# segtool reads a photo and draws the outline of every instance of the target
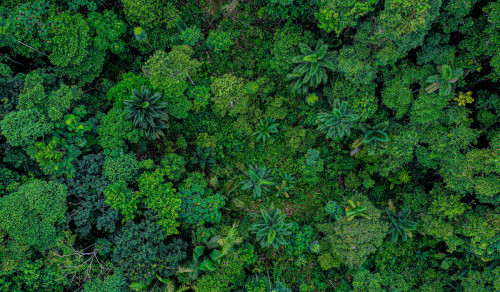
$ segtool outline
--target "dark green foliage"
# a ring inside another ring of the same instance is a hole
[[[211,168],[215,165],[216,161],[214,157],[215,155],[214,150],[210,147],[206,148],[197,148],[197,150],[195,154],[194,153],[194,157],[191,161],[193,164],[198,165],[198,163],[200,167],[203,171],[207,168]]]
[[[345,215],[345,210],[341,208],[338,204],[332,201],[331,201],[327,203],[325,207],[325,212],[330,215],[336,220],[340,219],[341,217]]]
[[[256,165],[249,165],[248,169],[245,173],[248,178],[240,183],[244,186],[242,186],[242,190],[252,190],[253,197],[256,199],[262,198],[263,193],[270,191],[270,187],[274,185],[273,178],[271,175],[271,171],[265,167],[260,167]]]
[[[318,130],[326,134],[327,138],[337,139],[341,139],[345,136],[350,136],[351,130],[354,126],[354,123],[358,120],[358,116],[351,111],[348,107],[348,103],[344,101],[335,100],[331,113],[318,113],[317,117],[319,125]]]
[[[165,241],[167,234],[149,215],[150,220],[144,220],[137,224],[132,221],[128,222],[114,238],[115,247],[112,256],[112,261],[122,267],[124,275],[131,281],[143,282],[156,275],[167,278],[174,274],[180,262],[186,258],[186,254],[187,244],[179,239],[172,239]]]
[[[412,291],[500,291],[500,214],[500,1],[496,0],[206,0],[200,1],[148,0],[0,0],[0,291],[197,291],[201,292]]]
[[[186,172],[185,165],[186,167],[186,161],[184,157],[176,154],[170,153],[172,154],[167,154],[162,157],[160,164],[162,167],[161,172],[168,177],[171,181],[179,181],[184,173]]]
[[[116,230],[116,222],[118,219],[118,212],[107,204],[103,192],[110,183],[103,177],[102,170],[104,163],[104,158],[102,154],[95,155],[91,154],[82,157],[75,162],[75,176],[71,178],[65,178],[60,180],[68,187],[68,201],[74,202],[68,210],[68,219],[74,223],[76,227],[74,230],[79,236],[83,237],[88,236],[94,230],[105,231],[112,233]]]
[[[299,64],[287,77],[288,80],[296,80],[292,90],[299,94],[306,95],[310,89],[315,89],[320,85],[326,83],[328,79],[327,70],[335,70],[333,62],[333,54],[328,51],[328,45],[326,44],[320,39],[317,44],[315,50],[312,49],[305,44],[299,44],[301,55],[297,56],[292,59],[293,63]]]
[[[292,234],[290,230],[292,226],[292,223],[285,223],[286,215],[282,214],[281,210],[277,208],[271,207],[270,211],[267,211],[262,205],[260,209],[260,214],[255,214],[256,222],[252,224],[250,230],[255,234],[257,239],[262,247],[267,247],[271,246],[276,249],[281,245],[287,245],[286,237]]]
[[[167,106],[165,102],[161,102],[161,93],[153,93],[143,85],[140,92],[136,89],[133,89],[131,99],[124,101],[125,110],[128,114],[128,118],[133,121],[134,126],[144,131],[147,138],[152,139],[157,139],[164,135],[163,131],[167,126],[166,122],[168,117],[164,110]]]

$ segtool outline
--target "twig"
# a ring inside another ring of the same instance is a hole
[[[49,56],[45,54],[30,46],[18,40],[15,40],[22,45],[23,45],[43,55],[47,57],[49,57]]]

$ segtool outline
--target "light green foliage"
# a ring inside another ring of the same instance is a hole
[[[310,89],[316,89],[319,85],[324,84],[328,81],[327,69],[332,70],[336,70],[333,61],[334,54],[328,51],[328,45],[326,44],[320,39],[316,45],[315,51],[305,44],[299,44],[301,55],[293,58],[291,62],[298,64],[291,73],[287,76],[287,80],[295,80],[295,83],[293,87],[293,91],[301,95],[306,95]]]
[[[337,268],[341,266],[342,262],[338,260],[333,258],[331,253],[327,252],[323,253],[321,253],[318,257],[318,261],[320,265],[320,267],[324,270],[328,270],[333,268]]]
[[[356,25],[359,18],[374,10],[374,4],[378,1],[374,0],[348,0],[344,1],[328,0],[326,1],[322,1],[321,7],[319,11],[314,14],[319,23],[318,27],[330,32],[334,31],[339,36],[345,28],[352,27]]]
[[[47,98],[46,105],[49,118],[54,121],[61,119],[66,112],[70,108],[72,101],[79,99],[81,92],[74,86],[70,87],[64,84],[61,84],[61,87],[56,91],[50,93]]]
[[[223,117],[228,113],[231,115],[248,113],[249,108],[250,98],[248,94],[246,94],[244,80],[229,74],[226,74],[221,77],[214,79],[210,87],[213,94],[214,95],[212,99],[214,103],[213,111],[217,115]]]
[[[181,156],[176,154],[170,153],[172,154],[167,154],[163,156],[160,163],[161,167],[161,172],[168,178],[173,181],[179,181],[182,177],[182,176],[186,171],[185,167],[186,165],[186,160]]]
[[[164,51],[156,51],[152,57],[150,57],[143,67],[143,71],[149,80],[154,89],[163,93],[163,97],[162,101],[166,102],[166,110],[173,116],[180,119],[187,117],[187,112],[191,107],[191,103],[183,94],[187,87],[186,79],[193,83],[191,76],[195,74],[197,70],[201,65],[200,61],[191,58],[194,52],[190,46],[184,45],[179,46],[174,46],[168,54]]]
[[[35,144],[36,139],[44,136],[52,131],[54,127],[40,111],[34,109],[29,110],[22,110],[9,113],[4,119],[0,121],[0,126],[2,133],[7,139],[8,143],[13,146],[20,146],[24,147]]]
[[[212,97],[210,92],[210,88],[206,86],[192,86],[194,87],[189,87],[187,91],[187,96],[191,99],[192,103],[191,109],[197,112],[204,111]]]
[[[43,78],[39,75],[37,71],[32,71],[27,75],[23,89],[19,96],[19,100],[18,109],[23,110],[36,109],[46,114],[51,120],[55,121],[60,120],[65,113],[69,110],[73,101],[79,99],[81,92],[76,86],[68,86],[64,84],[61,84],[58,90],[53,91],[48,94],[48,97],[43,84]]]
[[[21,185],[17,191],[0,198],[0,228],[6,232],[12,240],[29,247],[33,247],[39,251],[44,251],[54,245],[57,234],[56,225],[65,221],[67,187],[61,184],[34,179]]]
[[[183,42],[183,43],[187,45],[194,46],[198,43],[199,40],[203,38],[203,34],[201,32],[200,28],[194,26],[186,29],[181,32],[180,38]]]
[[[85,58],[89,58],[90,56],[89,50],[92,50],[91,45],[91,29],[83,16],[79,14],[73,14],[66,12],[54,16],[50,19],[57,25],[53,25],[51,29],[52,38],[50,44],[52,51],[50,58],[53,64],[62,68],[66,68],[65,72],[72,77],[78,77],[80,74],[78,66],[85,62]],[[103,55],[93,57],[95,63],[99,64],[98,67],[102,66],[103,60]],[[93,78],[89,78],[86,82],[92,81]]]
[[[355,274],[352,285],[353,285],[353,292],[380,292],[387,291],[382,288],[381,282],[383,278],[377,273],[374,274],[365,269],[362,269]]]
[[[45,103],[46,94],[45,89],[43,85],[43,78],[39,75],[37,71],[32,71],[27,75],[25,79],[23,88],[20,93],[19,98],[18,109],[23,110],[33,109],[37,109],[41,110],[45,109],[44,103]]]
[[[133,89],[131,99],[124,101],[125,111],[128,115],[127,118],[132,120],[134,126],[143,131],[148,139],[157,139],[164,135],[163,129],[167,128],[166,121],[168,117],[164,110],[167,106],[166,102],[161,102],[161,94],[157,92],[153,94],[151,91],[144,86],[142,86],[140,93],[137,89]]]
[[[178,233],[177,227],[180,225],[177,219],[181,204],[181,200],[175,189],[173,187],[172,183],[166,183],[164,180],[164,174],[159,170],[152,172],[146,172],[140,176],[138,180],[140,193],[145,199],[144,201],[148,208],[156,211],[160,218],[158,223],[166,233],[167,235],[176,234]]]
[[[149,83],[148,79],[141,75],[135,75],[131,72],[124,74],[121,78],[122,80],[120,81],[107,92],[107,98],[113,102],[113,108],[124,109],[124,104],[122,103],[126,100],[129,100],[132,95],[132,90],[135,89],[142,88],[142,86],[150,87],[150,83]]]
[[[105,276],[103,280],[97,278],[89,281],[85,283],[84,290],[86,292],[101,292],[105,291],[114,292],[120,292],[125,284],[125,279],[121,271],[116,271],[111,275]]]
[[[129,182],[133,181],[137,174],[139,169],[138,162],[134,154],[122,154],[116,157],[108,156],[105,161],[103,168],[103,172],[104,176],[108,178],[111,182],[115,182],[120,181]]]
[[[358,116],[351,111],[348,107],[348,102],[337,100],[334,102],[331,113],[327,113],[323,112],[318,114],[318,124],[319,122],[318,130],[326,134],[327,138],[337,139],[341,139],[345,136],[349,137],[351,133],[351,129],[354,127],[354,123],[358,120]]]
[[[325,239],[329,246],[329,251],[349,268],[359,268],[370,254],[374,252],[380,247],[385,236],[388,230],[388,224],[381,220],[381,212],[365,199],[367,198],[359,197],[361,198],[353,198],[354,201],[360,201],[362,206],[366,208],[365,214],[369,217],[357,217],[351,220],[346,217],[337,220],[332,224],[324,224],[318,226],[320,231],[326,235]]]
[[[99,136],[99,145],[105,149],[111,149],[126,148],[126,141],[133,144],[138,142],[140,137],[140,133],[138,129],[134,128],[133,123],[127,119],[128,113],[120,109],[111,109],[102,119],[97,129],[97,132]]]
[[[349,81],[344,78],[336,76],[329,87],[324,87],[324,95],[335,105],[335,101],[339,100],[340,103],[344,102],[348,103],[351,114],[357,115],[359,121],[364,122],[376,112],[378,107],[378,102],[375,91],[375,84],[360,85]],[[348,112],[347,108],[345,111]]]
[[[129,20],[147,28],[159,27],[164,25],[168,28],[172,28],[180,17],[180,13],[171,2],[156,0],[121,0],[122,3],[125,10],[125,14]]]
[[[500,267],[497,266],[496,269],[493,265],[493,267],[484,267],[482,271],[473,270],[469,270],[467,274],[461,277],[462,279],[462,287],[465,292],[484,292],[495,291],[500,289]]]
[[[299,160],[300,166],[300,170],[304,177],[304,181],[312,185],[319,183],[320,177],[319,178],[320,173],[324,170],[324,161],[320,157],[320,151],[316,149],[309,149],[305,157]]]
[[[399,119],[408,111],[413,100],[413,94],[410,88],[408,83],[403,79],[397,77],[387,82],[382,92],[382,100],[385,105],[390,108],[396,110],[396,117]]]
[[[121,214],[125,216],[124,221],[128,221],[133,219],[138,207],[141,197],[141,193],[134,192],[127,188],[127,184],[123,181],[119,181],[110,185],[104,190],[104,194],[106,198],[106,203],[115,209],[119,210]]]
[[[262,198],[262,194],[270,191],[270,187],[276,184],[275,183],[271,174],[271,170],[264,167],[260,167],[256,165],[249,165],[248,169],[245,173],[248,178],[240,183],[243,185],[241,189],[244,190],[252,190],[253,196],[254,199],[258,199]]]
[[[285,223],[286,215],[282,213],[280,209],[272,207],[270,211],[268,211],[263,207],[261,205],[260,211],[260,215],[254,214],[254,218],[256,218],[256,222],[251,226],[250,230],[255,234],[257,239],[262,247],[267,247],[271,246],[276,249],[281,245],[287,245],[286,237],[292,234],[290,230],[293,223]]]
[[[303,37],[300,28],[296,26],[291,25],[277,30],[273,37],[273,45],[271,51],[273,57],[271,61],[271,68],[275,70],[281,74],[287,74],[291,69],[293,63],[292,59],[299,54],[298,44],[305,41]]]
[[[233,39],[232,41],[230,32],[221,31],[215,30],[211,30],[207,38],[206,42],[205,42],[208,48],[217,52],[224,51],[228,50],[233,44]]]

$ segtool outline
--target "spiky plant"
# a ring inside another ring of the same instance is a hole
[[[363,213],[368,209],[360,204],[362,203],[358,201],[348,200],[348,206],[346,209],[346,216],[348,221],[352,221],[356,216],[362,217],[368,219],[372,219],[367,215]]]
[[[132,120],[135,126],[145,131],[147,139],[156,139],[163,135],[164,135],[163,130],[167,125],[166,123],[168,116],[164,111],[167,105],[166,103],[160,101],[161,97],[161,93],[156,93],[152,94],[152,92],[144,86],[142,86],[141,91],[134,89],[132,91],[132,95],[130,100],[125,100],[124,103],[126,105],[125,110],[128,114],[128,118]]]
[[[247,190],[251,189],[253,194],[253,199],[258,199],[262,198],[262,193],[269,191],[271,186],[276,185],[273,181],[273,177],[271,175],[271,171],[265,167],[259,167],[256,165],[249,165],[249,169],[245,173],[248,178],[240,183],[244,186],[242,186],[242,190]]]
[[[293,58],[292,62],[299,65],[287,76],[287,80],[296,80],[293,89],[296,93],[303,95],[307,95],[309,88],[316,88],[320,85],[326,83],[328,79],[327,69],[334,70],[333,53],[328,51],[328,45],[324,44],[323,40],[320,39],[317,44],[315,50],[312,49],[305,44],[299,44],[301,55]]]
[[[395,242],[400,238],[404,241],[406,241],[408,237],[412,238],[412,231],[415,231],[417,228],[417,223],[408,219],[410,213],[409,209],[405,209],[399,212],[397,212],[395,207],[391,200],[389,201],[389,205],[386,211],[388,216],[389,224],[390,222],[388,233],[390,236],[392,241]]]
[[[364,132],[363,136],[359,138],[353,143],[352,147],[356,149],[364,144],[367,149],[369,154],[374,154],[378,146],[382,146],[389,141],[389,136],[386,132],[389,123],[384,122],[378,124],[374,126],[364,125],[360,125],[360,129]]]
[[[255,133],[252,134],[256,137],[257,135],[256,140],[258,143],[261,139],[265,145],[267,139],[269,139],[271,135],[271,133],[277,133],[278,131],[278,127],[279,125],[273,117],[268,118],[263,120],[260,120],[260,124],[257,129]]]
[[[430,85],[425,88],[428,93],[432,93],[439,89],[439,96],[448,96],[451,92],[452,86],[451,84],[455,83],[458,79],[463,73],[462,69],[453,70],[449,65],[443,65],[437,68],[440,74],[431,76],[427,78],[426,82],[431,83]]]
[[[208,167],[212,167],[214,166],[216,162],[214,158],[215,154],[212,148],[208,147],[209,148],[197,148],[197,152],[194,155],[194,157],[191,162],[194,164],[199,164],[201,169],[204,170],[208,165]]]
[[[351,130],[355,125],[355,123],[358,119],[358,115],[354,114],[349,108],[347,102],[343,101],[335,100],[331,113],[318,113],[317,118],[319,123],[318,130],[326,134],[326,138],[340,139],[351,134]]]
[[[254,214],[253,217],[257,219],[256,223],[252,224],[250,228],[251,231],[256,234],[256,237],[262,247],[272,246],[273,248],[277,248],[281,245],[288,245],[287,241],[285,240],[285,236],[291,235],[292,223],[285,223],[286,215],[282,213],[280,209],[271,208],[269,212],[261,206],[260,208],[261,214],[259,215]]]

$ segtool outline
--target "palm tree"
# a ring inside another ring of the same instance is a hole
[[[140,93],[135,89],[132,90],[132,98],[123,102],[126,105],[125,110],[128,114],[128,118],[132,120],[135,126],[141,129],[145,132],[147,138],[154,140],[165,134],[163,132],[167,125],[166,122],[168,116],[164,111],[167,105],[166,103],[160,101],[161,97],[161,93],[153,93],[144,86],[142,86]]]
[[[319,123],[318,130],[326,134],[326,138],[340,139],[351,134],[351,130],[358,119],[358,115],[354,114],[349,108],[347,102],[343,101],[335,100],[331,113],[318,113],[317,118]]]
[[[277,133],[278,131],[278,127],[279,125],[273,117],[271,117],[264,120],[260,120],[260,124],[258,128],[255,133],[252,134],[256,137],[257,135],[256,140],[258,143],[261,139],[265,145],[267,139],[269,139],[271,135],[271,133]]]
[[[260,168],[256,165],[249,165],[249,170],[245,173],[247,176],[249,178],[241,182],[242,186],[242,190],[252,189],[254,199],[258,199],[262,198],[262,193],[270,190],[270,186],[276,185],[275,184],[269,170],[265,167]]]
[[[334,70],[333,53],[327,52],[328,46],[320,39],[317,44],[315,50],[313,50],[308,46],[304,44],[298,44],[302,54],[292,59],[293,63],[300,64],[287,76],[287,80],[296,80],[293,89],[297,94],[306,95],[310,88],[316,88],[320,85],[326,83],[328,79],[327,71],[326,69]]]
[[[449,65],[444,65],[437,68],[440,73],[439,75],[433,75],[427,78],[426,82],[431,83],[430,85],[426,87],[426,92],[430,93],[434,92],[439,89],[439,96],[446,96],[450,94],[452,88],[451,84],[456,82],[463,73],[462,69],[453,70]]]
[[[400,237],[403,241],[407,241],[407,237],[412,237],[412,232],[410,231],[415,231],[417,228],[417,223],[408,219],[409,213],[409,209],[405,209],[401,212],[397,212],[395,207],[391,200],[389,202],[389,206],[386,211],[388,216],[388,219],[390,223],[388,233],[390,235],[393,242],[397,241]]]
[[[361,145],[365,145],[370,155],[375,153],[375,151],[379,145],[385,145],[389,140],[389,135],[385,132],[388,126],[388,122],[384,122],[376,125],[372,127],[368,125],[360,125],[360,129],[364,132],[363,136],[354,141],[352,147],[356,149],[350,154],[352,155],[358,152]]]
[[[292,223],[285,223],[286,215],[281,213],[281,209],[276,209],[272,208],[268,213],[261,205],[261,216],[255,215],[253,216],[257,218],[257,222],[250,226],[250,230],[256,234],[257,240],[259,240],[261,246],[264,247],[273,246],[273,248],[277,248],[281,245],[286,245],[287,241],[285,240],[285,236],[291,235],[291,231]]]

